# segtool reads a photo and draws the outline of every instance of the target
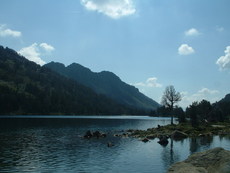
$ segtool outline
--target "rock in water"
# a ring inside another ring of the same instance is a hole
[[[148,138],[145,138],[140,140],[145,143],[150,141],[149,140]]]
[[[163,146],[166,146],[168,144],[168,140],[166,136],[162,136],[161,138],[160,136],[158,143]]]
[[[183,139],[188,137],[188,135],[186,133],[176,130],[173,132],[172,132],[171,136],[174,140],[178,140]]]
[[[187,172],[192,173],[230,173],[230,151],[226,150],[225,150],[222,148],[216,148],[202,152],[196,153],[188,157],[185,161],[176,163],[172,165],[170,169],[169,168],[168,173],[183,173]]]
[[[102,135],[101,134],[99,131],[95,131],[93,134],[93,136],[98,138]]]
[[[93,135],[89,129],[85,134],[84,137],[85,138],[89,139],[89,138],[93,137]]]

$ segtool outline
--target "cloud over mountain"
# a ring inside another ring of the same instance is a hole
[[[54,47],[46,43],[40,43],[42,44],[38,45],[46,51],[53,51],[54,49]]]
[[[148,78],[145,82],[140,82],[133,85],[137,86],[148,87],[158,88],[162,87],[162,84],[161,84],[157,82],[157,78],[155,77],[150,77],[152,78]]]
[[[86,9],[99,12],[100,13],[102,13],[112,18],[117,19],[121,17],[130,15],[135,13],[136,11],[136,10],[133,4],[133,0],[81,0],[82,5],[84,5]]]
[[[204,99],[204,100],[208,100],[213,103],[214,102],[220,99],[218,94],[221,92],[217,90],[212,89],[214,90],[204,87],[202,88],[198,91],[195,93],[191,94],[187,92],[181,92],[182,96],[182,100],[180,104],[184,108],[188,106],[192,103],[196,101],[200,101]]]
[[[46,51],[49,52],[54,50],[54,47],[46,43],[36,44],[38,43],[33,43],[33,44],[27,47],[25,47],[18,51],[18,53],[24,56],[29,60],[34,62],[40,65],[44,65],[46,63],[41,57],[42,53],[41,52],[41,48]]]
[[[0,25],[0,37],[21,37],[22,33],[19,31],[13,30],[6,27],[8,26],[4,25]]]

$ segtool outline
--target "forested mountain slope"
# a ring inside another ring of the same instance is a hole
[[[96,93],[91,89],[82,85],[71,79],[63,76],[45,67],[42,67],[17,54],[17,52],[11,49],[0,46],[0,115],[19,114],[34,114],[39,115],[62,114],[88,115],[89,114],[140,114],[144,112],[122,105],[103,95]]]
[[[158,103],[141,93],[138,89],[133,86],[129,85],[124,82],[117,76],[113,73],[112,72],[104,71],[97,73],[93,72],[89,69],[79,64],[75,63],[72,64],[66,67],[63,64],[59,63],[52,62],[45,65],[44,66],[51,69],[76,81],[81,84],[91,88],[92,89],[97,93],[106,95],[108,97],[113,99],[119,103],[129,106],[134,107],[137,109],[151,110],[156,109],[159,105]]]

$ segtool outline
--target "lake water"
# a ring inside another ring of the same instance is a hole
[[[162,146],[157,143],[158,139],[151,140],[151,142],[144,143],[135,138],[122,138],[112,136],[115,134],[121,133],[125,130],[132,129],[145,129],[155,127],[159,124],[164,125],[170,123],[170,119],[166,118],[157,118],[142,116],[116,116],[106,117],[102,116],[78,117],[69,116],[65,117],[61,116],[52,117],[46,116],[42,118],[35,116],[30,117],[20,116],[19,118],[13,117],[9,118],[5,117],[0,119],[0,172],[56,172],[60,173],[64,172],[85,173],[91,172],[100,173],[104,172],[119,173],[129,172],[154,173],[164,173],[169,168],[171,164],[185,159],[192,153],[205,150],[216,147],[221,147],[230,150],[230,137],[221,137],[217,136],[205,138],[187,139],[180,141],[174,141],[165,147]],[[108,134],[106,138],[81,139],[81,138],[87,130],[97,131],[96,130],[102,131]],[[107,147],[107,142],[111,142],[115,145],[112,147]]]

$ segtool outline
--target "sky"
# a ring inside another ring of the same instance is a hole
[[[107,71],[113,72],[125,82],[135,86],[144,94],[160,103],[164,91],[167,86],[173,85],[177,91],[181,93],[183,99],[178,104],[184,108],[196,101],[207,100],[213,103],[221,99],[230,92],[230,21],[229,0],[107,0],[5,0],[1,0],[0,7],[0,45],[11,48],[28,59],[42,65],[54,61],[68,65],[75,62],[89,68],[94,72]]]

